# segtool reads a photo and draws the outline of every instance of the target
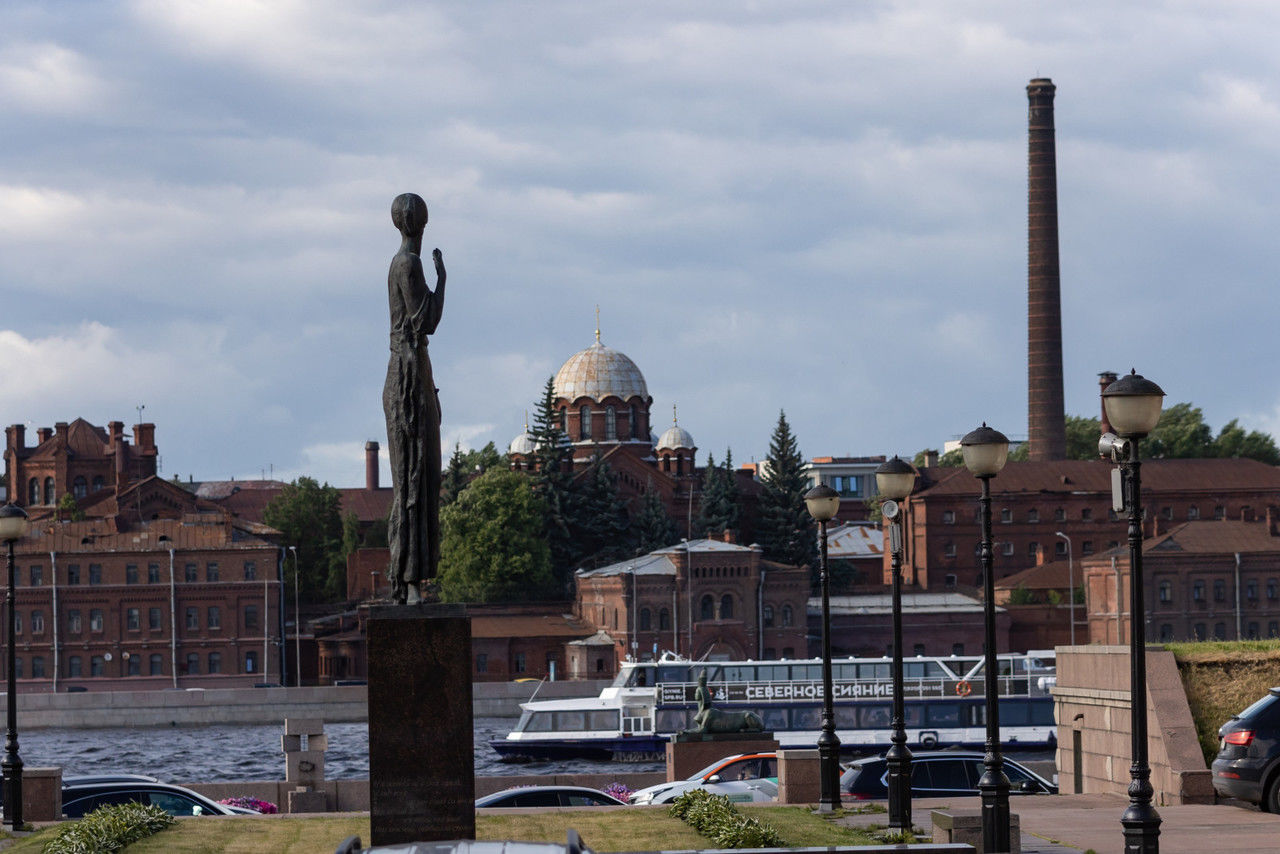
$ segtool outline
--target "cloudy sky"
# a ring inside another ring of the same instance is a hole
[[[647,378],[659,431],[675,405],[705,455],[762,458],[780,408],[787,412],[806,455],[914,453],[987,422],[1018,438],[1026,433],[1026,82],[1041,75],[1056,83],[1067,412],[1095,414],[1098,371],[1139,369],[1177,401],[1195,401],[1215,429],[1234,416],[1250,427],[1280,433],[1277,259],[1280,218],[1280,5],[1259,3],[798,2],[456,3],[296,0],[8,0],[0,10],[0,421],[37,427],[77,418],[156,422],[164,475],[208,479],[309,474],[342,486],[362,483],[364,441],[386,441],[380,398],[387,360],[386,266],[399,245],[388,208],[397,192],[418,191],[432,212],[424,244],[441,247],[449,270],[448,306],[431,347],[448,443],[507,445],[557,366],[592,341],[598,303],[603,341],[634,358]]]

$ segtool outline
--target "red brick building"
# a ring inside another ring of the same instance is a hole
[[[903,656],[980,655],[984,649],[985,627],[983,602],[957,592],[919,592],[903,594]],[[891,656],[893,643],[891,593],[831,597],[831,642],[833,656]],[[807,603],[811,643],[806,655],[811,658],[821,657],[821,598],[815,597]],[[1011,619],[1005,607],[996,607],[996,625],[997,651],[1004,652],[1019,648],[1010,646]]]
[[[22,426],[8,427],[6,457],[12,499],[27,509],[32,521],[27,536],[16,543],[16,673],[22,691],[83,689],[233,686],[280,680],[279,550],[264,526],[237,522],[226,511],[155,475],[154,426],[135,425],[133,445],[124,439],[121,423],[112,421],[105,431],[81,420],[37,431],[38,445],[27,448]],[[60,517],[54,506],[66,493],[72,495],[80,522]]]
[[[797,658],[807,656],[806,604],[809,597],[809,570],[765,561],[758,547],[746,547],[720,540],[699,539],[594,570],[577,571],[574,615],[614,640],[616,658],[650,659],[667,650],[695,659]]]
[[[1250,522],[1235,520],[1185,522],[1143,542],[1143,566],[1147,641],[1260,639],[1280,637],[1280,539],[1274,517]],[[1129,635],[1130,591],[1128,549],[1126,545],[1082,561],[1091,642],[1127,643]]]

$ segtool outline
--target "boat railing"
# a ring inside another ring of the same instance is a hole
[[[821,701],[824,695],[822,682],[814,681],[752,681],[748,682],[708,682],[713,704],[724,704],[793,701]],[[932,677],[904,679],[903,696],[912,699],[982,696],[986,687],[981,679],[971,680],[953,678]],[[883,680],[835,680],[832,686],[833,700],[891,699],[893,695],[892,681]],[[1048,696],[1052,681],[1024,675],[997,677],[997,694],[1002,697],[1025,697]],[[663,705],[696,703],[697,683],[662,683],[656,689],[656,700]]]

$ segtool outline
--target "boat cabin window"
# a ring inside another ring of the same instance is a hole
[[[863,664],[857,665],[858,671],[858,678],[862,680],[884,680],[890,678],[890,663]]]
[[[690,728],[693,710],[681,709],[659,709],[656,714],[655,723],[655,729],[659,732],[677,732]]]
[[[961,708],[959,703],[930,703],[925,708],[925,720],[929,726],[959,726],[961,722]]]
[[[654,684],[654,667],[637,666],[631,670],[624,684],[628,687],[641,687],[652,686]]]
[[[757,666],[757,681],[788,681],[790,678],[790,665],[768,665],[762,664]]]
[[[689,667],[685,665],[676,666],[668,665],[657,667],[657,678],[659,683],[675,683],[696,681],[696,677],[692,679],[690,678]]]
[[[539,712],[525,712],[517,728],[518,732],[548,732],[617,731],[619,727],[618,709],[607,710]]]
[[[805,680],[816,680],[821,679],[821,665],[792,665],[791,670],[791,678],[796,681]]]
[[[731,683],[740,682],[749,682],[756,681],[756,665],[726,665],[722,667],[722,674],[724,681]]]
[[[933,678],[944,678],[947,674],[943,667],[935,661],[905,661],[904,666],[904,677],[910,679]]]

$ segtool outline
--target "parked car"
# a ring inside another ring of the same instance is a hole
[[[1221,795],[1257,804],[1261,810],[1280,814],[1280,687],[1275,687],[1265,696],[1231,719],[1219,729],[1220,751],[1212,766],[1212,779],[1215,790]]]
[[[476,800],[475,804],[477,808],[547,807],[624,806],[624,802],[605,793],[591,788],[570,786],[528,786],[509,789],[487,795]]]
[[[235,815],[250,812],[222,805],[194,791],[178,786],[147,779],[131,779],[136,775],[100,775],[96,777],[68,778],[62,788],[63,814],[68,818],[80,818],[101,806],[133,802],[158,806],[172,816]]]
[[[777,761],[775,753],[738,754],[720,759],[682,781],[658,784],[633,793],[630,799],[632,804],[667,803],[686,792],[695,789],[705,789],[714,794],[724,794],[734,801],[757,802],[776,800]],[[761,781],[768,785],[755,785]]]
[[[977,785],[984,772],[984,753],[971,751],[939,751],[913,754],[912,761],[912,797],[946,797],[978,794]],[[884,755],[854,760],[840,778],[840,790],[858,800],[887,798],[887,761]],[[1010,795],[1041,794],[1058,794],[1057,786],[1015,761],[1003,758],[1003,770],[1010,783]]]

